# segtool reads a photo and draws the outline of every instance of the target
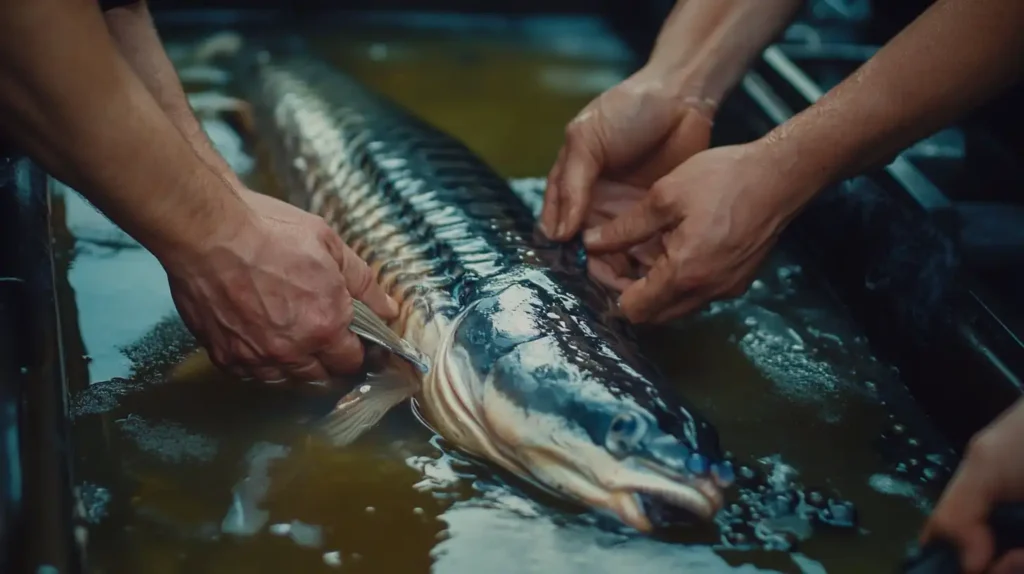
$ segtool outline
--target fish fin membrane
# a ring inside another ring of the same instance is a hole
[[[395,406],[411,397],[417,391],[417,385],[411,377],[403,372],[392,370],[373,375],[365,382],[358,385],[351,391],[341,398],[335,407],[320,423],[319,430],[331,445],[339,448],[349,445],[378,423],[383,416]]]
[[[390,327],[365,304],[357,300],[353,300],[353,318],[349,328],[358,335],[395,353],[407,360],[420,370],[425,373],[429,370],[429,361],[407,341],[394,332]]]

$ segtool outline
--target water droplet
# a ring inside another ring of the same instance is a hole
[[[274,524],[269,527],[269,530],[272,534],[280,536],[284,536],[289,534],[291,530],[291,525],[287,523],[280,523],[278,524]]]
[[[342,564],[342,560],[340,552],[336,551],[328,552],[323,554],[323,561],[325,565],[333,567],[340,567]]]

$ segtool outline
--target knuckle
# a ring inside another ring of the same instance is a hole
[[[965,458],[970,465],[984,467],[994,461],[998,460],[1000,456],[1000,446],[990,433],[983,431],[974,436],[970,441],[965,452]]]
[[[649,196],[650,207],[658,214],[664,214],[674,208],[674,199],[669,188],[663,185],[656,185],[651,188]]]
[[[374,286],[374,278],[367,264],[360,259],[357,258],[353,263],[354,276],[347,284],[348,293],[358,295],[366,293]]]
[[[582,143],[587,139],[588,126],[587,121],[588,116],[582,115],[567,123],[564,132],[566,143],[569,148]]]
[[[241,339],[233,338],[228,345],[228,355],[232,364],[245,365],[251,365],[257,362],[254,354],[250,348]]]
[[[310,328],[308,336],[310,342],[315,348],[320,348],[330,343],[334,337],[336,337],[342,328],[334,322],[322,321]]]
[[[267,359],[277,363],[285,363],[292,362],[296,354],[297,349],[292,342],[284,339],[275,337],[268,342],[265,354]]]

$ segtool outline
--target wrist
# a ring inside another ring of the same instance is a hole
[[[166,220],[166,224],[155,230],[149,240],[143,242],[170,273],[189,268],[206,259],[212,252],[238,242],[240,237],[257,226],[258,219],[241,192],[219,178],[211,176],[210,188],[201,195],[206,199],[191,209],[171,210],[175,214]]]
[[[763,187],[770,195],[767,199],[773,211],[779,214],[779,228],[784,227],[823,189],[832,182],[832,167],[822,160],[827,155],[813,152],[803,153],[787,138],[771,138],[770,135],[743,145],[747,148],[746,156],[749,161],[763,168],[762,178],[765,183]]]

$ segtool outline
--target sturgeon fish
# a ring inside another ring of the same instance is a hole
[[[289,192],[292,203],[322,216],[375,271],[378,281],[401,305],[400,317],[389,326],[416,347],[433,365],[425,375],[408,370],[405,377],[371,379],[342,398],[322,428],[336,445],[349,444],[396,405],[410,398],[421,420],[458,449],[495,464],[557,496],[611,515],[642,533],[698,519],[710,520],[722,506],[723,492],[733,481],[732,465],[722,457],[715,429],[679,397],[650,362],[644,360],[610,293],[588,278],[582,246],[550,243],[536,229],[536,218],[504,180],[460,142],[327,64],[303,52],[259,50],[243,57],[235,81],[254,112],[256,137],[269,154],[274,174]]]

